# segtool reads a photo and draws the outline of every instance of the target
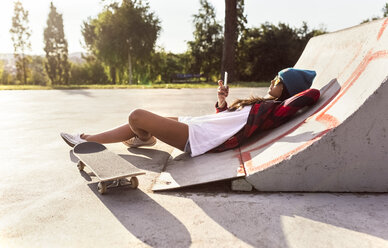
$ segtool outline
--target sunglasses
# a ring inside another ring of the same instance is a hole
[[[275,80],[273,84],[275,85],[273,86],[276,86],[280,83],[282,82],[281,78],[277,76],[276,76],[274,80]]]

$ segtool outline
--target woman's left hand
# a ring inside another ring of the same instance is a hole
[[[218,105],[219,107],[223,107],[226,102],[226,97],[228,96],[229,92],[229,87],[227,86],[225,87],[222,80],[219,80],[218,83],[219,84],[218,91]]]

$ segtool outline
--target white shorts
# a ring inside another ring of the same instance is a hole
[[[189,138],[185,148],[185,152],[187,145],[191,150],[191,155],[192,157],[200,155],[222,144],[244,127],[246,123],[252,106],[245,106],[243,109],[231,112],[225,111],[216,114],[194,117],[179,117],[177,121],[187,124],[189,127]]]

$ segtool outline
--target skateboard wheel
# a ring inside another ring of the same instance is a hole
[[[131,188],[136,189],[138,187],[139,183],[138,179],[136,178],[138,177],[132,177],[130,180],[131,184],[130,185]]]
[[[83,171],[85,166],[83,162],[81,161],[79,161],[77,165],[77,166],[79,170],[79,171]]]
[[[104,182],[99,182],[97,186],[98,190],[99,193],[102,194],[106,193],[107,189],[107,184]]]

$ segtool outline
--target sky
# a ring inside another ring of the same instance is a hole
[[[265,22],[276,24],[280,22],[285,23],[293,27],[301,27],[304,20],[311,29],[324,27],[329,32],[335,31],[357,25],[365,19],[382,16],[382,9],[388,0],[327,0],[323,1],[311,0],[245,0],[245,12],[248,22],[246,27],[258,27]],[[56,7],[58,12],[63,15],[65,32],[65,36],[68,42],[69,53],[80,52],[85,52],[81,30],[81,25],[89,17],[95,18],[103,8],[102,0],[22,0],[23,8],[29,11],[29,19],[32,32],[31,40],[32,46],[31,54],[44,54],[43,31],[46,26],[50,3],[52,1]],[[148,0],[152,11],[158,16],[161,21],[162,30],[157,41],[157,46],[161,47],[170,52],[179,53],[187,50],[187,41],[192,40],[194,28],[192,23],[193,15],[197,13],[200,6],[198,0]],[[0,0],[0,53],[13,53],[13,46],[10,33],[14,4],[14,0]],[[225,0],[209,0],[216,10],[217,18],[223,26]]]

